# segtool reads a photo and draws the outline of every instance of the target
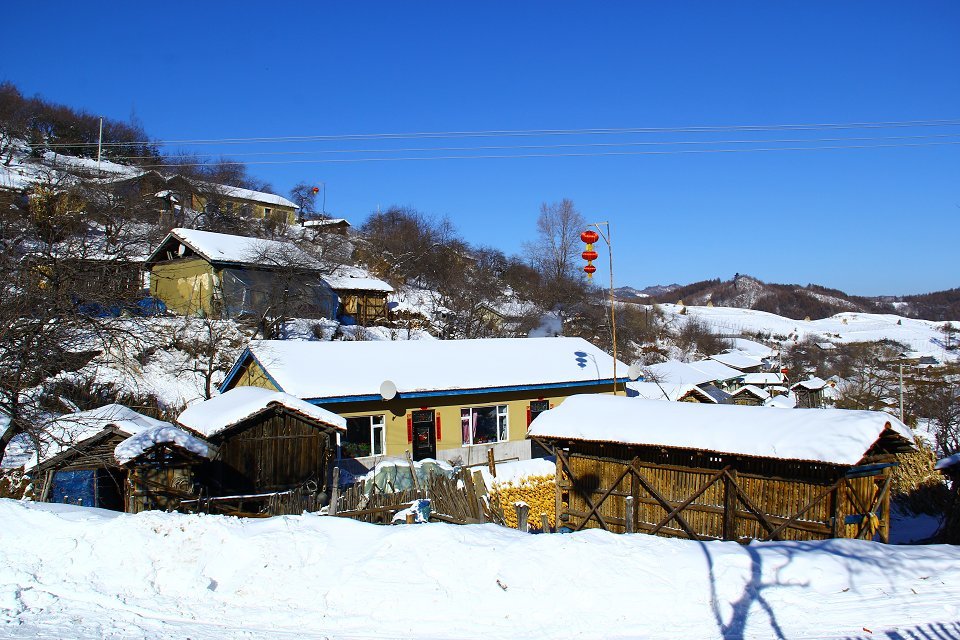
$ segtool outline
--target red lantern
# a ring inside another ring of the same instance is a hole
[[[596,272],[597,268],[592,264],[588,264],[582,268],[588,275],[588,277],[592,277],[592,274]]]
[[[591,250],[587,250],[582,253],[582,257],[584,260],[591,261],[598,259],[598,252]]]
[[[595,243],[599,238],[599,234],[592,230],[587,230],[581,233],[580,238],[584,243],[591,244]]]
[[[318,194],[320,190],[319,187],[313,187],[311,190],[311,191],[314,195]]]

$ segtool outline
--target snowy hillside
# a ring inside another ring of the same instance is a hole
[[[853,540],[770,543],[695,542],[644,535],[616,535],[596,530],[566,535],[530,535],[492,525],[463,526],[436,524],[386,527],[312,514],[256,520],[150,512],[130,516],[89,508],[0,501],[0,638],[266,638],[568,638],[849,638],[958,637],[960,627],[960,549],[943,545],[900,547]]]
[[[795,342],[809,337],[828,342],[845,343],[893,340],[906,344],[913,351],[932,354],[942,361],[957,359],[957,352],[945,350],[944,335],[941,328],[945,323],[913,319],[889,314],[841,313],[828,318],[810,321],[796,320],[761,311],[728,307],[680,306],[672,304],[660,305],[668,323],[678,327],[689,321],[700,321],[716,333],[730,336],[743,334],[768,336],[774,340]]]

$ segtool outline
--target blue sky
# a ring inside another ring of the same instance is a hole
[[[0,75],[26,92],[122,120],[135,113],[153,138],[168,140],[462,131],[681,127],[960,120],[960,2],[945,2],[406,3],[171,2],[161,3],[15,2],[3,10],[7,23]],[[638,286],[749,274],[771,282],[817,283],[864,295],[917,293],[960,286],[956,255],[960,194],[960,144],[928,144],[960,141],[960,125],[839,130],[487,137],[192,146],[174,147],[282,164],[254,164],[250,170],[284,194],[298,181],[327,184],[327,211],[360,222],[377,206],[408,205],[435,216],[448,216],[469,241],[515,253],[534,236],[539,203],[570,197],[588,219],[612,222],[618,285]],[[588,156],[335,163],[312,162],[319,158],[412,157],[592,153]],[[674,153],[680,149],[839,145],[895,145],[882,148],[728,153]],[[712,141],[824,139],[867,136],[869,141],[703,145]],[[584,143],[634,143],[619,147],[514,148]],[[469,151],[395,151],[427,147],[467,147]],[[595,155],[601,152],[671,151],[655,155]],[[698,142],[693,145],[636,146],[636,142]],[[599,281],[606,281],[606,260],[599,260]],[[512,149],[475,150],[482,145]]]

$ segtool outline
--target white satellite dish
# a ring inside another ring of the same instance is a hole
[[[392,380],[386,380],[381,383],[380,388],[380,394],[384,400],[390,400],[396,397],[398,392],[396,385]]]
[[[632,363],[628,370],[628,376],[630,379],[635,381],[643,377],[641,365],[637,362]]]

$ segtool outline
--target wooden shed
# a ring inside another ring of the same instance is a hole
[[[160,510],[171,511],[179,508],[183,500],[195,500],[203,494],[203,481],[208,460],[216,453],[216,449],[207,442],[171,425],[152,428],[133,435],[116,446],[114,456],[117,463],[127,470],[126,511],[132,513],[150,510]]]
[[[705,540],[808,540],[838,537],[889,540],[889,489],[896,453],[912,450],[912,433],[895,417],[881,412],[832,410],[784,411],[736,406],[648,401],[631,398],[586,395],[569,398],[564,404],[537,417],[528,434],[557,456],[557,511],[560,523],[574,530],[597,527],[616,532],[640,532]]]
[[[731,400],[732,404],[744,406],[761,406],[772,396],[767,391],[756,386],[752,385],[744,385],[731,394]]]
[[[228,496],[288,491],[310,485],[314,493],[326,490],[336,451],[337,434],[346,431],[346,420],[335,414],[284,393],[256,387],[237,387],[214,398],[191,406],[181,413],[177,420],[180,425],[216,447],[203,481],[208,496]]]
[[[813,377],[809,379],[797,382],[789,388],[794,392],[797,399],[797,408],[823,408],[825,400],[824,391],[828,384],[825,380],[817,377]]]
[[[109,404],[97,408],[61,416],[44,427],[45,441],[41,443],[38,463],[27,470],[39,483],[39,501],[64,502],[124,511],[127,500],[127,470],[114,459],[115,447],[129,437],[148,429],[172,425],[141,414],[123,405]]]

